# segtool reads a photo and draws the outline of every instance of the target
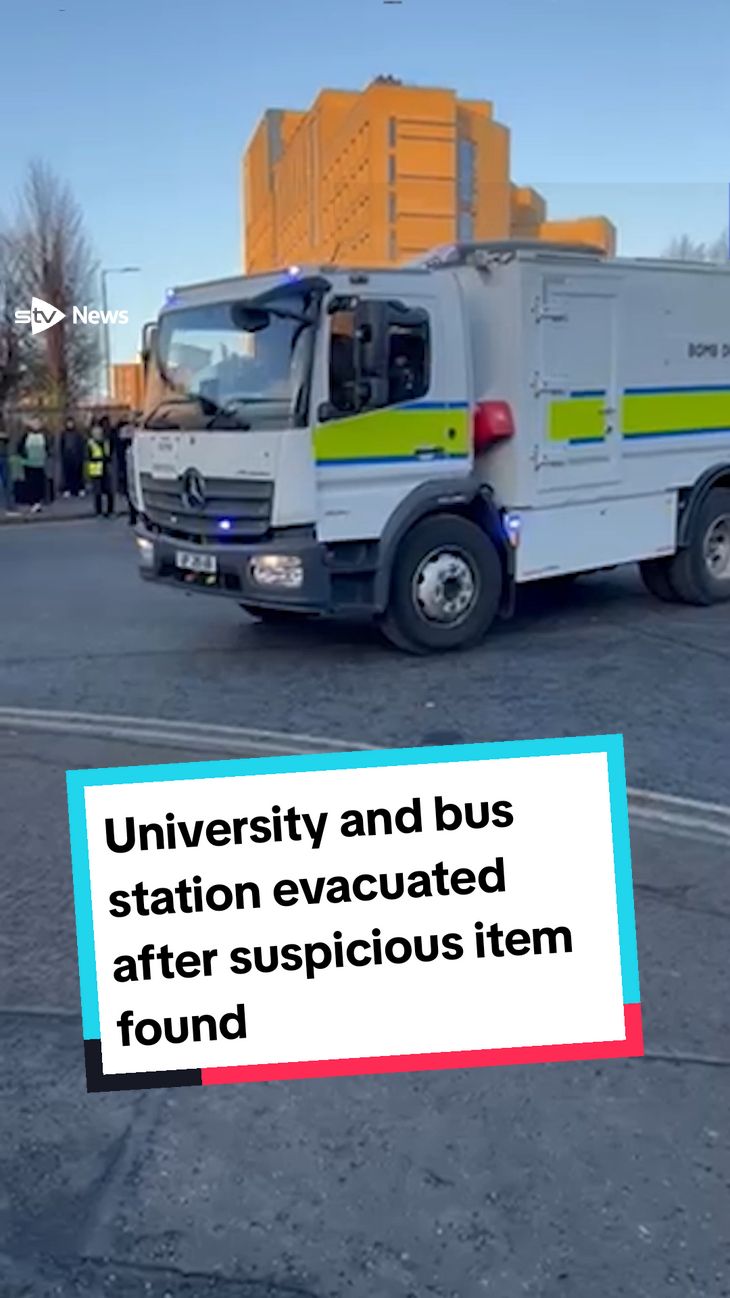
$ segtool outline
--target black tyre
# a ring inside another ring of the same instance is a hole
[[[428,518],[415,525],[402,541],[396,556],[391,579],[390,601],[381,625],[387,638],[400,649],[416,654],[422,654],[467,648],[482,641],[498,610],[503,580],[500,559],[492,542],[476,524],[457,515],[442,514]]]
[[[708,605],[730,599],[730,488],[712,488],[695,515],[687,545],[672,558],[669,574],[671,585],[682,602],[698,605]]]
[[[264,623],[274,625],[288,623],[301,619],[307,615],[295,610],[270,608],[246,604],[241,604],[240,607],[250,616]]]
[[[639,564],[639,569],[642,580],[647,590],[655,597],[666,602],[679,602],[679,597],[671,583],[671,568],[675,555],[670,557],[644,561]]]

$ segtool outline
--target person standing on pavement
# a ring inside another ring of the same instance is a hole
[[[127,430],[127,422],[125,418],[121,418],[113,429],[112,443],[116,476],[116,484],[119,494],[126,497],[127,493],[126,472],[126,451],[128,443]]]
[[[95,421],[92,425],[86,449],[86,469],[87,477],[93,493],[96,516],[112,517],[114,510],[114,495],[112,465],[112,454],[110,440],[101,421]]]
[[[2,424],[0,424],[0,507],[6,512],[11,512],[13,501],[10,466],[10,439]]]
[[[130,526],[136,522],[136,510],[133,499],[133,484],[132,445],[135,429],[132,414],[120,423],[117,432],[117,480],[119,492],[126,497],[128,508]]]
[[[44,500],[50,505],[54,503],[56,495],[58,470],[58,437],[52,437],[45,428],[44,433],[46,441],[47,452],[45,469],[46,477]]]
[[[26,494],[26,502],[33,513],[40,512],[46,499],[47,485],[46,476],[49,451],[46,434],[39,424],[34,424],[24,436],[21,443],[21,453],[24,462]]]
[[[65,422],[64,428],[61,434],[60,443],[62,478],[62,488],[64,497],[77,497],[84,494],[84,476],[85,444],[83,435],[72,417],[68,417]]]

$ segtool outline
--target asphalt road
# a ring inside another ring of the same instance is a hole
[[[643,826],[632,834],[646,1059],[499,1069],[88,1096],[84,1086],[64,790],[65,768],[179,760],[165,745],[28,731],[0,729],[0,876],[2,883],[0,1026],[0,1293],[6,1298],[71,1298],[75,1295],[166,1298],[474,1298],[580,1298],[730,1295],[730,1201],[727,941],[730,904],[727,842]],[[312,734],[381,745],[623,731],[631,784],[730,804],[728,749],[730,611],[667,608],[649,600],[629,573],[589,579],[563,598],[537,594],[482,648],[455,659],[402,659],[366,630],[319,626],[276,631],[253,624],[233,605],[153,590],[137,581],[127,528],[121,521],[8,528],[0,532],[0,705],[153,716]]]
[[[137,578],[128,527],[122,521],[42,524],[0,531],[0,703],[194,719],[325,735],[383,746],[419,744],[435,736],[470,741],[609,732],[624,733],[630,783],[730,803],[727,720],[730,715],[730,607],[699,609],[661,605],[646,594],[632,571],[587,578],[562,597],[543,591],[524,599],[516,620],[499,626],[483,647],[460,656],[422,660],[399,656],[366,629],[310,623],[293,632],[252,623],[234,602],[147,587]]]

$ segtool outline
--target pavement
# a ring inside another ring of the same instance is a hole
[[[138,1298],[482,1298],[584,1298],[727,1297],[730,1293],[729,1141],[730,1081],[726,959],[730,902],[727,835],[637,818],[631,831],[647,1056],[643,1059],[87,1096],[84,1083],[64,787],[65,769],[179,760],[182,741],[190,759],[216,756],[217,726],[239,727],[241,750],[289,734],[292,747],[315,747],[318,736],[385,746],[617,730],[624,733],[630,783],[663,792],[730,805],[727,729],[730,699],[728,609],[692,610],[653,604],[629,573],[589,579],[562,597],[536,592],[482,648],[456,658],[415,661],[392,653],[367,629],[317,625],[285,630],[255,625],[234,605],[145,587],[136,576],[128,527],[94,521],[8,530],[1,535],[0,707],[14,712],[0,727],[2,966],[7,972],[0,995],[0,1294],[5,1298]],[[163,719],[144,736],[124,716]],[[43,715],[63,713],[54,730],[43,730]]]
[[[92,518],[94,511],[94,504],[92,495],[87,494],[83,497],[66,499],[62,496],[57,498],[50,504],[43,506],[42,510],[34,513],[26,506],[15,506],[11,509],[0,510],[0,526],[49,522],[77,521]],[[117,499],[115,511],[118,514],[127,514],[126,502]]]

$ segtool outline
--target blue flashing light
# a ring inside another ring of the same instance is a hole
[[[217,525],[219,531],[225,532],[229,532],[232,528],[232,522],[229,518],[224,518],[219,521]]]
[[[522,523],[522,518],[520,514],[516,512],[506,512],[503,517],[503,523],[505,532],[510,544],[514,547],[518,544]]]
[[[290,266],[287,271],[287,275],[289,279],[294,279],[298,278],[301,274],[301,268],[298,266]]]

